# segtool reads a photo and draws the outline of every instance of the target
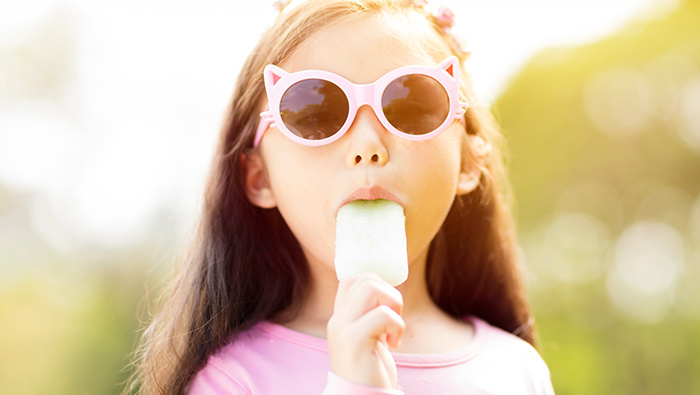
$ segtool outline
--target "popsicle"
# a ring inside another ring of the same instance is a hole
[[[344,205],[338,210],[336,222],[335,261],[336,275],[340,281],[350,275],[369,272],[375,273],[394,287],[402,283],[408,278],[408,270],[407,247],[405,225],[405,218],[402,206],[390,200],[376,199],[378,200],[357,200]]]

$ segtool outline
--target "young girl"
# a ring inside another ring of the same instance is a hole
[[[131,388],[158,394],[396,394],[553,394],[547,367],[533,347],[536,333],[518,271],[516,248],[497,143],[499,137],[489,112],[477,103],[463,66],[465,55],[450,32],[452,14],[446,10],[432,14],[422,1],[362,0],[310,0],[282,13],[249,56],[238,79],[228,118],[211,168],[197,240],[161,311],[144,335],[138,373]],[[396,289],[371,272],[338,281],[334,268],[335,219],[341,205],[354,200],[388,199],[401,205],[405,214],[409,278]]]

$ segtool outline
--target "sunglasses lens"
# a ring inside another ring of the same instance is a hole
[[[309,140],[318,140],[330,137],[340,130],[347,119],[349,110],[348,100],[344,92],[336,85],[328,81],[317,79],[301,80],[289,87],[282,97],[280,103],[280,112],[281,118],[287,128],[293,133],[302,138]]]
[[[418,135],[426,134],[435,130],[447,119],[450,107],[448,94],[444,87],[437,81],[429,76],[418,74],[412,74],[397,78],[388,85],[382,95],[382,106],[384,114],[391,125],[403,133]]]

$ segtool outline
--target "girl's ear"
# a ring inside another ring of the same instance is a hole
[[[491,150],[491,145],[478,135],[467,135],[463,142],[462,155],[462,168],[459,176],[456,195],[464,195],[469,193],[476,189],[480,182],[481,174]],[[468,153],[471,149],[471,154]]]
[[[276,207],[276,202],[261,158],[259,152],[242,154],[240,159],[242,163],[245,175],[245,190],[248,200],[254,205],[263,208],[271,208]]]

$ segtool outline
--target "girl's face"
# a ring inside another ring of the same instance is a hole
[[[303,146],[288,139],[274,127],[266,131],[260,144],[260,157],[248,160],[248,195],[252,202],[262,207],[277,207],[301,245],[314,273],[335,276],[333,264],[336,214],[340,206],[359,190],[380,188],[394,195],[405,210],[409,264],[425,257],[430,243],[446,217],[456,194],[469,192],[477,184],[464,182],[465,178],[473,181],[469,163],[463,170],[462,159],[466,135],[463,124],[456,122],[441,134],[427,141],[410,141],[392,134],[383,127],[370,107],[363,106],[346,134],[333,143],[318,147]],[[429,25],[419,26],[397,18],[361,18],[327,27],[306,41],[298,51],[280,66],[290,72],[312,69],[331,71],[357,84],[371,83],[389,71],[405,65],[435,65],[443,60],[421,57],[412,52],[404,40],[417,43],[421,34],[431,34]]]

